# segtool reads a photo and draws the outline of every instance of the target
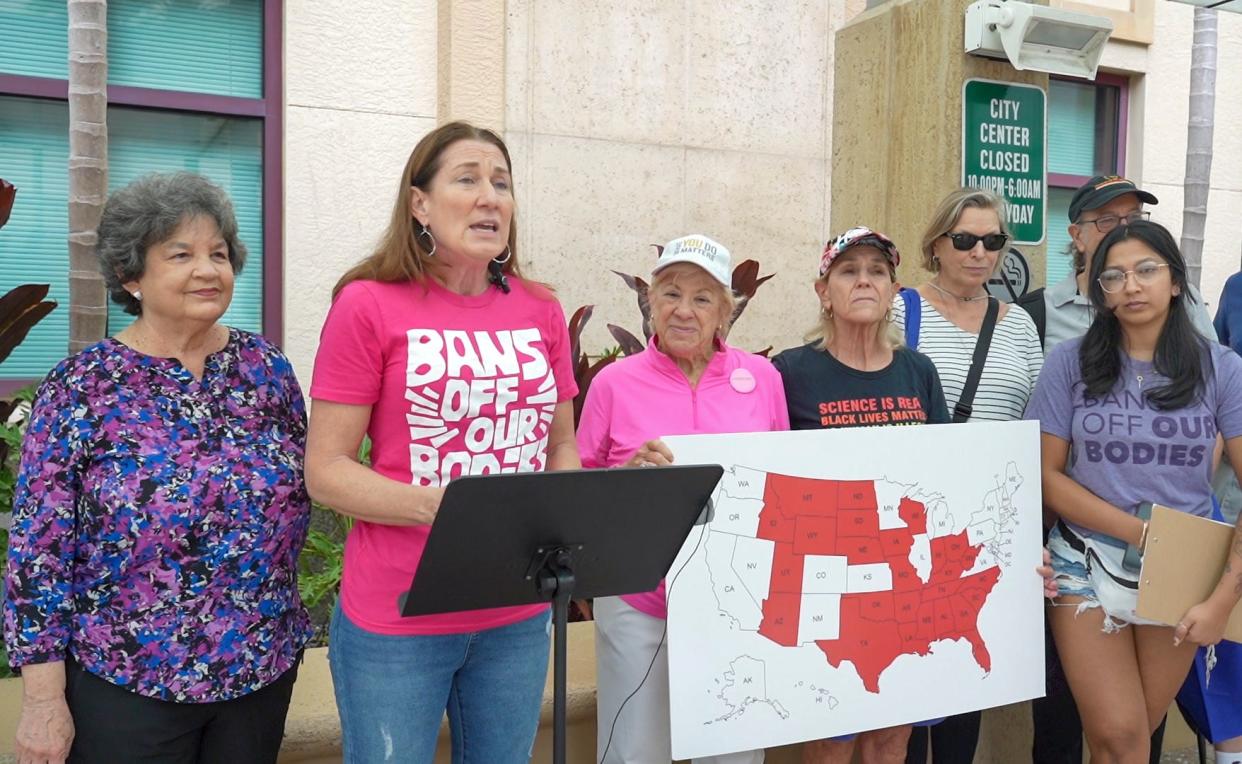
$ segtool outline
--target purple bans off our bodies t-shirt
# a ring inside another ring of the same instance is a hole
[[[1042,432],[1062,438],[1071,444],[1067,475],[1104,500],[1131,514],[1140,502],[1149,501],[1200,516],[1211,516],[1212,455],[1218,430],[1227,439],[1242,435],[1242,358],[1224,345],[1212,344],[1205,365],[1206,383],[1202,398],[1184,408],[1162,411],[1147,403],[1143,392],[1167,384],[1168,379],[1154,370],[1153,364],[1124,357],[1121,376],[1114,390],[1102,398],[1085,399],[1079,360],[1080,337],[1057,345],[1048,356],[1024,417],[1039,420]],[[1116,543],[1107,537],[1069,523],[1076,532]]]

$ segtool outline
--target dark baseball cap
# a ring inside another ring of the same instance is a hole
[[[1151,193],[1140,189],[1130,180],[1123,177],[1113,175],[1111,176],[1096,176],[1075,191],[1069,207],[1068,216],[1071,223],[1076,223],[1084,211],[1099,208],[1115,198],[1127,194],[1134,194],[1143,202],[1149,204],[1158,204],[1158,199]]]

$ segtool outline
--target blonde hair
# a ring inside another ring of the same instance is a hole
[[[958,222],[965,209],[971,208],[991,210],[997,215],[1000,232],[1010,236],[1010,231],[1006,222],[1006,213],[1007,202],[1000,196],[990,191],[978,188],[964,187],[951,192],[938,204],[924,233],[921,241],[922,263],[925,270],[935,273],[939,271],[939,265],[934,256],[933,246],[936,240],[949,232]]]
[[[411,211],[412,187],[427,191],[440,166],[443,154],[454,142],[472,140],[488,143],[499,149],[508,165],[512,168],[509,152],[502,139],[495,132],[457,120],[434,129],[420,140],[409,157],[402,173],[388,226],[374,252],[345,273],[333,288],[332,295],[334,299],[345,286],[354,280],[372,280],[384,282],[424,281],[433,260],[426,236],[421,236]],[[521,278],[517,249],[517,217],[515,209],[510,225],[507,244],[510,256],[501,268],[504,273]]]
[[[722,321],[720,329],[720,335],[722,339],[727,335],[731,327],[736,307],[736,299],[731,290],[712,277],[710,281],[721,302]],[[652,280],[648,288],[648,294],[652,295],[661,286],[666,283],[676,283],[678,276],[687,272],[687,268],[694,268],[706,274],[706,270],[692,263],[675,263],[660,270],[652,276]],[[655,328],[652,324],[648,327],[654,334]],[[653,325],[654,319],[654,311],[650,316]]]

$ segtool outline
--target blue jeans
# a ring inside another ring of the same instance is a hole
[[[373,764],[381,762],[431,763],[434,757],[438,734],[446,709],[449,717],[453,764],[527,764],[538,725],[548,663],[550,619],[546,613],[506,626],[469,634],[398,636],[371,633],[352,623],[337,606],[331,622],[329,660],[343,736],[343,752],[345,764]]]

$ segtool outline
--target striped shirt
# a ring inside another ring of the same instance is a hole
[[[997,322],[974,400],[971,421],[1003,421],[1021,418],[1043,364],[1043,352],[1034,323],[1025,310],[1011,305],[1005,315]],[[951,412],[960,398],[971,363],[978,335],[963,330],[945,318],[927,301],[920,296],[921,319],[917,349],[932,359],[939,374],[947,404]],[[903,336],[905,327],[905,301],[898,295],[893,302],[891,319]]]

